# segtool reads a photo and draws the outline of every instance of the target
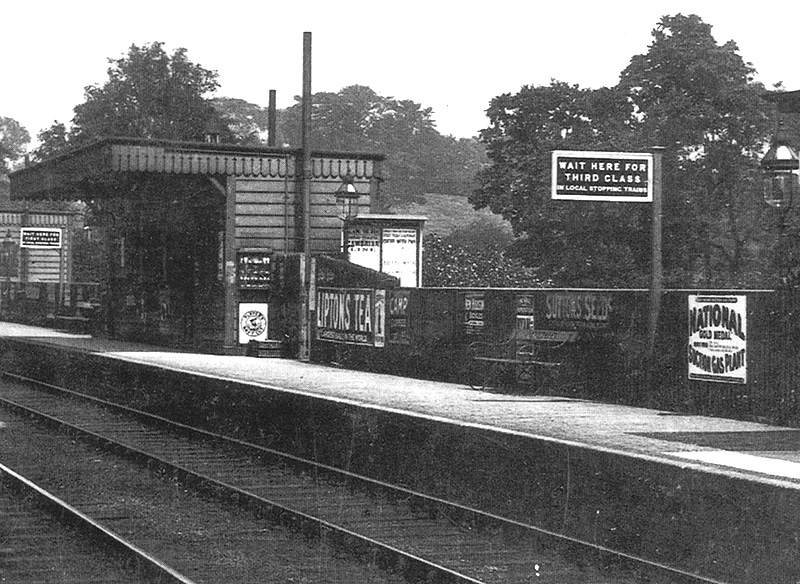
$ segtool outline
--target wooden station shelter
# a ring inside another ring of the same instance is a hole
[[[0,175],[0,274],[5,284],[48,283],[75,281],[72,271],[73,235],[83,229],[84,208],[80,203],[65,201],[10,201],[10,180],[4,175]],[[38,234],[56,235],[50,242],[31,245],[30,238]]]
[[[305,216],[301,150],[232,145],[209,142],[178,142],[124,138],[107,138],[11,173],[11,199],[84,201],[89,205],[85,223],[99,234],[95,260],[102,265],[97,330],[110,336],[215,352],[240,353],[246,350],[239,333],[242,306],[257,305],[268,307],[269,316],[251,324],[261,338],[293,342],[297,327],[297,305],[306,257],[340,254],[343,222],[337,197],[345,182],[351,194],[347,202],[368,213],[378,198],[382,155],[313,152],[311,157],[310,212]]]

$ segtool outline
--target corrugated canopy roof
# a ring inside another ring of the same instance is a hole
[[[10,173],[12,199],[52,198],[69,199],[80,199],[86,185],[107,180],[117,174],[143,173],[257,177],[295,177],[295,160],[302,154],[299,150],[198,142],[182,142],[128,138],[104,138],[93,143]],[[365,153],[334,153],[314,152],[312,157],[333,159],[340,164],[324,164],[317,160],[311,165],[314,177],[332,178],[344,174],[343,164],[359,178],[371,178],[373,169],[371,162],[383,160],[385,156]]]

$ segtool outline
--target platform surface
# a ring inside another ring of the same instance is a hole
[[[472,390],[467,386],[353,371],[283,359],[185,353],[152,346],[96,338],[10,323],[0,322],[0,337],[16,337],[103,354],[109,357],[320,397],[376,408],[400,412],[507,433],[521,434],[578,446],[584,446],[742,478],[800,490],[800,430],[749,422],[690,415],[676,415],[668,412],[559,397],[503,395]]]

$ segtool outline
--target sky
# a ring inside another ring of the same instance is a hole
[[[756,78],[768,87],[781,81],[788,90],[800,89],[799,2],[775,0],[768,5],[711,0],[663,0],[656,2],[622,0],[551,2],[513,0],[437,1],[405,0],[401,2],[296,0],[292,2],[238,0],[234,2],[143,0],[132,2],[41,0],[5,2],[0,13],[0,116],[15,118],[33,137],[57,121],[69,124],[75,106],[84,101],[84,87],[106,82],[109,60],[124,56],[130,46],[162,41],[168,52],[183,46],[192,62],[218,72],[220,86],[215,96],[239,98],[266,107],[270,89],[276,90],[277,108],[289,107],[302,92],[303,32],[312,32],[312,92],[336,92],[349,85],[365,85],[386,98],[409,99],[431,109],[439,132],[459,138],[475,136],[488,125],[485,113],[493,96],[517,92],[525,85],[547,85],[553,79],[591,89],[616,85],[619,75],[634,55],[647,53],[652,31],[663,15],[696,14],[713,27],[712,33],[719,44],[734,40],[743,59],[758,70]]]

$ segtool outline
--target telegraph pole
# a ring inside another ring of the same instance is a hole
[[[311,114],[311,32],[303,32],[303,83],[302,106],[302,202],[303,224],[303,240],[301,301],[301,321],[299,359],[303,361],[310,361],[311,329],[311,300],[310,296],[311,282],[311,212],[310,203],[311,159],[310,136]]]

